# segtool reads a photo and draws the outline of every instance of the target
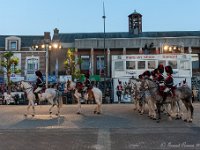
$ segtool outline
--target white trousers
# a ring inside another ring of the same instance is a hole
[[[35,93],[37,93],[42,90],[42,87],[38,87],[34,92]]]

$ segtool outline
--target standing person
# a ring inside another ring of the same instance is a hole
[[[38,94],[42,89],[44,85],[43,78],[42,74],[40,70],[37,70],[35,73],[36,77],[37,75],[36,83],[36,87],[37,87],[34,92],[35,96],[36,96],[36,100],[40,99],[38,98]]]
[[[123,90],[122,82],[119,80],[118,81],[119,84],[117,86],[117,93],[118,99],[118,103],[121,103],[122,90]]]

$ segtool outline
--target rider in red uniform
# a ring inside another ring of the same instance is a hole
[[[172,78],[173,71],[171,66],[167,66],[166,65],[165,70],[167,74],[167,76],[165,80],[165,85],[166,87],[164,91],[165,92],[167,93],[168,92],[172,89],[174,83],[173,80],[173,76]]]
[[[146,70],[143,74],[144,78],[148,78],[149,79],[151,75],[151,72],[147,70],[147,72]]]
[[[162,95],[165,88],[164,82],[164,78],[163,74],[164,70],[164,67],[161,63],[156,70],[155,68],[155,72],[156,78],[155,79],[159,86],[159,91],[161,95]]]
[[[117,85],[117,89],[118,103],[122,102],[121,101],[121,97],[123,89],[122,83],[119,79],[118,82],[120,84]]]

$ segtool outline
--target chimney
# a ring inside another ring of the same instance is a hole
[[[45,43],[50,43],[51,39],[50,32],[44,32],[44,37]]]
[[[55,27],[54,32],[53,39],[51,40],[55,41],[59,40],[59,30],[56,28]]]

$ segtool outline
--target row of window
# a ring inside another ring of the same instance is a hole
[[[126,65],[125,65],[127,70],[133,70],[131,69],[135,70],[136,69],[141,70],[148,69],[146,70],[151,69],[149,70],[157,68],[158,64],[163,64],[163,66],[169,65],[173,68],[171,69],[178,69],[178,64],[177,60],[167,60],[169,61],[163,60],[151,60],[147,61],[126,61]],[[190,69],[190,64],[189,60],[182,60],[184,61],[180,61],[179,69],[187,70]],[[122,71],[124,71],[124,61],[116,61],[115,64],[115,70]]]

